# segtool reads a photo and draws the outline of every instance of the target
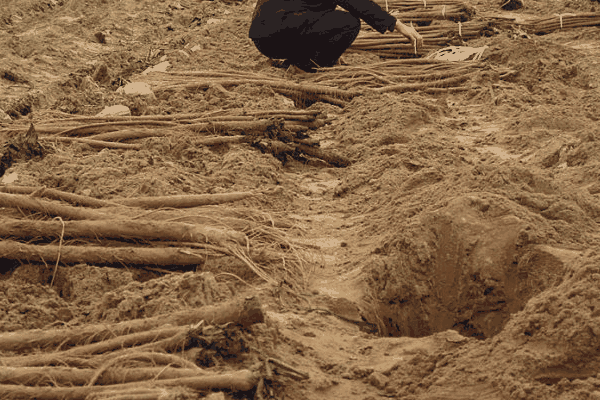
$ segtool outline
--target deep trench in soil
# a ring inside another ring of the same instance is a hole
[[[452,329],[465,336],[483,339],[492,337],[501,332],[511,315],[522,310],[529,299],[547,289],[559,285],[562,280],[565,262],[575,259],[580,253],[575,251],[527,243],[530,230],[525,222],[514,215],[490,218],[495,212],[493,203],[474,196],[467,196],[453,201],[443,209],[426,216],[422,221],[426,231],[421,231],[422,236],[403,252],[382,258],[371,270],[370,283],[379,295],[380,300],[375,314],[378,318],[370,318],[370,322],[379,324],[382,335],[422,337]],[[427,258],[421,259],[423,250],[427,252]]]

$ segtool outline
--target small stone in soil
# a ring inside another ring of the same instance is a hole
[[[388,384],[389,380],[386,376],[378,372],[373,372],[369,377],[369,383],[379,389],[383,389]]]
[[[102,44],[106,43],[105,40],[105,34],[102,32],[96,32],[94,35],[98,42]]]

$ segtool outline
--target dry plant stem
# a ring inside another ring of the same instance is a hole
[[[106,362],[99,368],[95,370],[92,377],[88,377],[87,382],[87,386],[91,386],[95,385],[98,380],[102,377],[104,373],[115,365],[123,362],[127,358],[128,354],[126,354],[123,356],[113,358]],[[111,383],[123,383],[126,381],[117,382],[119,381],[114,381]],[[159,377],[155,374],[152,378],[156,379]],[[158,371],[159,374],[163,372],[163,368]],[[168,364],[164,369],[168,368],[172,365]],[[191,370],[197,372],[196,367]],[[133,349],[130,353],[135,351]]]
[[[379,56],[383,58],[392,58],[413,57],[415,56],[414,52],[414,48],[409,44],[401,46],[397,46],[391,49],[374,50],[370,49],[351,49],[351,51],[368,51],[373,54]],[[431,46],[425,45],[419,49],[417,55],[421,57],[425,56],[432,51],[440,48],[436,46]]]
[[[89,221],[66,221],[63,226],[60,222],[52,221],[21,220],[4,218],[0,218],[0,237],[59,237],[62,233],[64,227],[64,236],[71,237],[104,238],[135,239],[180,241],[217,244],[224,245],[229,242],[234,242],[245,246],[248,242],[246,235],[241,232],[208,226],[204,226],[179,222],[172,222],[133,220]]]
[[[185,208],[211,205],[215,205],[242,200],[256,195],[256,193],[250,192],[238,192],[214,194],[190,195],[159,196],[155,197],[118,199],[111,201],[97,199],[87,196],[73,194],[53,189],[7,185],[0,187],[0,192],[15,194],[30,194],[35,192],[37,197],[46,197],[52,199],[63,200],[78,205],[93,207],[128,206],[147,208],[159,208],[163,207],[180,208]],[[0,194],[0,204],[5,206],[12,207],[8,204],[17,204],[22,200],[31,198],[27,196],[13,197],[3,197],[7,205],[3,204],[3,198]],[[78,208],[68,208],[69,212],[77,214],[77,211],[83,211],[85,216],[87,210]],[[109,216],[104,214],[98,218],[85,217],[71,219],[98,219],[109,218]],[[41,202],[40,204],[46,207],[54,206],[54,203]],[[18,208],[25,208],[27,207],[21,206]],[[33,211],[41,211],[37,209]]]
[[[118,130],[118,127],[136,125],[136,126],[143,125],[166,126],[171,127],[179,125],[173,122],[153,121],[119,121],[117,122],[110,122],[94,124],[90,124],[71,128],[58,132],[57,135],[70,135],[81,134],[94,133],[100,131],[106,131],[108,127],[111,130]]]
[[[379,93],[394,92],[402,92],[409,91],[424,90],[430,88],[441,87],[445,87],[450,86],[461,83],[475,75],[472,73],[456,77],[443,79],[436,81],[425,83],[402,84],[373,89],[374,91]]]
[[[128,247],[110,248],[87,246],[61,246],[60,251],[60,260],[65,264],[76,264],[84,262],[90,264],[119,264],[149,266],[153,265],[175,267],[196,266],[204,263],[204,257],[200,252],[194,253],[189,250],[185,250],[174,248],[150,248]],[[40,262],[54,262],[58,261],[59,246],[49,245],[40,246],[25,244],[4,239],[0,244],[0,258],[16,260],[26,260]]]
[[[290,89],[280,88],[275,91],[281,94],[291,97],[293,99],[307,99],[320,100],[343,108],[348,105],[348,102],[342,99],[335,96],[326,95],[322,94],[316,95],[308,93],[300,92]],[[362,93],[354,93],[353,97]]]
[[[132,116],[88,116],[74,117],[59,119],[44,120],[37,122],[38,126],[42,127],[46,124],[72,122],[77,122],[100,121],[105,122],[128,121],[145,121],[149,120],[154,121],[175,121],[185,119],[206,117],[207,113],[180,113],[182,114],[158,115]]]
[[[416,22],[421,21],[427,21],[443,19],[448,19],[457,21],[466,21],[469,19],[469,15],[474,12],[464,4],[442,4],[435,6],[410,10],[404,10],[394,15],[401,21],[412,21]]]
[[[132,129],[115,131],[91,136],[90,138],[97,140],[108,140],[115,141],[137,139],[152,137],[170,136],[171,135],[180,134],[182,130],[188,130],[198,133],[202,132],[217,133],[226,133],[244,131],[249,132],[265,130],[271,123],[251,121],[243,123],[215,123],[211,122],[207,123],[194,123],[187,125],[180,125],[177,129],[153,130],[138,130]]]
[[[103,368],[107,365],[114,365],[111,363],[120,363],[130,361],[146,362],[154,366],[179,366],[182,368],[196,370],[198,374],[202,374],[204,371],[193,362],[184,358],[179,355],[157,352],[144,352],[134,348],[135,349],[124,349],[113,352],[99,355],[89,359],[94,362],[94,368]]]
[[[113,213],[103,213],[99,211],[69,206],[33,198],[29,196],[4,193],[0,193],[0,207],[7,207],[36,212],[52,216],[59,216],[73,220],[107,220],[120,217]]]
[[[223,116],[218,116],[199,118],[193,119],[181,120],[177,122],[188,124],[193,123],[210,122],[215,123],[241,122],[239,121],[246,122],[253,121],[256,119],[251,116],[245,115],[221,115]]]
[[[263,132],[271,126],[272,122],[267,120],[256,121],[252,120],[243,122],[234,122],[222,123],[189,121],[193,123],[186,125],[181,125],[176,128],[159,130],[155,129],[131,129],[114,131],[91,136],[86,140],[107,141],[116,141],[175,135],[181,133],[181,130],[189,130],[198,133],[204,132],[215,133],[224,133],[231,134],[237,132],[251,133],[254,132]],[[293,119],[289,121],[284,122],[284,127],[290,130],[298,131],[317,128],[324,125],[325,121],[306,121]],[[125,147],[114,146],[116,148],[129,148]],[[78,141],[85,142],[84,140],[76,140]]]
[[[186,130],[198,133],[203,132],[218,133],[241,132],[241,131],[248,132],[263,131],[272,125],[272,121],[268,120],[263,120],[255,121],[250,117],[250,121],[205,122],[189,121],[194,123],[178,125],[169,129],[133,129],[117,130],[110,132],[102,133],[89,137],[98,140],[117,140],[142,139],[147,137],[168,136],[178,134],[183,130]]]
[[[423,1],[417,0],[388,0],[388,4],[390,8],[402,10],[407,9],[414,9],[423,8],[425,4]],[[464,3],[460,0],[426,0],[426,6],[449,5],[463,5]],[[377,0],[377,3],[381,5],[385,5],[385,2],[382,0]]]
[[[60,259],[61,248],[63,244],[64,236],[65,224],[61,217],[56,217],[55,220],[57,220],[61,222],[62,226],[62,230],[60,236],[59,248],[56,262],[52,277],[52,279],[50,283],[50,287],[52,287],[55,279],[56,277],[58,267]]]
[[[124,348],[128,348],[134,346],[139,346],[146,343],[150,343],[175,336],[186,335],[188,331],[188,327],[179,327],[161,328],[148,331],[144,331],[116,337],[95,343],[86,345],[79,346],[63,351],[59,353],[61,357],[82,357],[105,353]],[[19,357],[15,360],[17,364],[30,366],[32,365],[48,365],[47,359],[54,359],[58,354],[54,353],[43,353],[41,354],[33,354]],[[7,366],[11,366],[10,359],[5,359]]]
[[[135,351],[154,352],[175,353],[183,351],[185,347],[188,342],[188,329],[189,328],[185,327],[177,334],[171,337],[166,338],[161,340],[153,341],[125,351]]]
[[[0,398],[6,399],[11,398],[33,399],[40,400],[80,400],[91,394],[119,390],[134,389],[139,388],[139,382],[103,386],[47,387],[34,387],[19,385],[0,385]],[[173,379],[168,379],[146,383],[147,386],[154,387],[185,387],[196,390],[202,391],[214,389],[218,389],[238,391],[247,391],[253,389],[258,382],[259,377],[251,371],[245,370],[235,371],[235,372],[222,374],[196,377],[189,377]]]
[[[58,365],[66,367],[79,368],[97,368],[100,364],[96,359],[96,357],[92,358],[86,357],[63,357],[58,353],[54,353],[54,357],[43,357],[44,364],[40,363],[40,360],[35,360],[29,359],[17,360],[22,357],[7,358],[3,359],[3,366],[12,367],[32,367],[54,365]]]
[[[411,59],[406,59],[388,60],[373,64],[370,67],[378,71],[381,68],[387,69],[388,68],[405,67],[410,64],[411,68],[428,67],[437,64],[441,65],[448,66],[448,62],[446,61],[428,59],[420,58],[415,58]]]
[[[46,136],[44,137],[39,137],[40,142],[41,141],[66,142],[71,143],[81,143],[90,145],[91,147],[100,148],[125,149],[126,150],[141,150],[142,146],[137,144],[117,143],[98,140],[84,139],[80,138],[60,137],[50,137]]]
[[[141,139],[149,137],[157,137],[168,136],[181,132],[172,128],[170,129],[128,129],[112,131],[89,136],[88,140],[105,141],[116,141],[134,139]]]
[[[122,390],[111,390],[104,392],[91,394],[85,397],[85,400],[159,400],[176,399],[181,395],[182,389],[178,388],[168,389],[162,388],[144,389],[134,388],[136,389]],[[186,396],[181,398],[187,398]]]
[[[346,78],[332,78],[326,81],[329,84],[349,84],[353,86],[361,85],[364,86],[370,84],[373,86],[375,80],[383,82],[375,85],[380,86],[380,90],[397,85],[410,84],[414,84],[417,82],[409,82],[415,80],[424,81],[428,81],[428,84],[435,84],[442,79],[455,77],[459,77],[473,71],[473,67],[467,66],[451,70],[438,72],[433,72],[416,75],[398,75],[391,78],[384,78],[374,75],[368,76],[369,82],[362,82],[358,79],[361,74],[356,73]],[[388,85],[382,87],[382,84]]]
[[[98,378],[93,383],[100,385],[108,385],[156,379],[158,380],[205,375],[207,374],[198,368],[192,369],[187,368],[159,367],[134,368],[110,367],[105,370],[85,369],[55,366],[49,367],[0,367],[0,384],[16,384],[32,386],[44,386],[52,383],[62,386],[85,386],[98,374]]]
[[[302,110],[272,110],[270,111],[259,111],[247,112],[247,114],[258,118],[263,117],[278,117],[278,115],[282,115],[289,116],[289,119],[293,119],[295,117],[299,118],[303,116],[311,117],[314,119],[320,113],[316,111]]]
[[[119,199],[112,200],[116,203],[128,206],[152,209],[167,207],[176,208],[184,208],[223,204],[243,200],[258,195],[253,192],[232,192],[230,193],[207,194],[193,195],[184,195],[162,196]]]
[[[309,375],[307,373],[300,371],[293,367],[277,359],[272,358],[268,358],[267,361],[272,363],[278,367],[282,368],[294,374],[295,375],[297,375],[299,380],[304,380],[309,379]]]
[[[305,125],[288,123],[286,123],[288,122],[284,123],[284,129],[291,132],[305,132],[309,130],[309,127]]]
[[[246,77],[263,78],[264,75],[244,71],[234,70],[196,70],[194,71],[182,71],[164,72],[158,73],[155,75],[164,76],[199,76],[207,78],[232,77]]]
[[[224,114],[215,116],[215,112],[205,113],[196,113],[161,115],[135,116],[87,117],[80,117],[46,120],[37,122],[36,130],[39,133],[47,133],[52,134],[63,132],[82,127],[83,125],[65,126],[65,123],[72,123],[96,121],[102,121],[103,124],[86,125],[89,128],[93,128],[95,132],[118,129],[119,126],[142,125],[152,125],[161,124],[161,121],[173,121],[180,124],[196,122],[238,121],[251,120],[258,118],[272,116],[292,120],[313,121],[319,113],[314,111],[294,110],[247,111],[242,112],[243,115],[234,115],[240,111],[234,110],[224,110],[216,113]],[[116,125],[110,122],[124,122],[128,124]],[[161,131],[157,129],[147,129],[150,130]]]
[[[308,123],[313,122],[317,120],[322,120],[325,118],[317,118],[317,116],[313,114],[304,114],[306,115],[298,114],[298,115],[283,113],[284,112],[278,113],[273,113],[269,114],[265,112],[266,113],[254,115],[254,118],[263,119],[269,119],[274,118],[279,119],[279,118],[283,119],[287,121],[304,122]]]
[[[214,146],[228,144],[235,144],[247,142],[252,139],[247,136],[239,135],[237,136],[220,136],[203,138],[195,141],[195,143],[200,144],[207,146]]]
[[[305,93],[309,95],[318,96],[325,95],[345,99],[350,99],[355,96],[360,94],[359,92],[347,91],[325,86],[306,84],[298,84],[283,80],[275,80],[261,79],[253,80],[235,79],[231,80],[230,79],[217,82],[224,86],[236,86],[251,83],[262,84],[270,87],[276,91],[282,90],[291,91],[298,93]],[[209,88],[209,83],[201,80],[197,82],[189,83],[185,83],[156,88],[159,90],[178,89],[185,89],[192,90]]]
[[[408,41],[398,42],[379,42],[371,41],[368,43],[360,43],[360,42],[353,46],[353,50],[387,50],[400,49],[404,50],[411,45]],[[435,40],[430,39],[429,38],[424,46],[424,48],[428,50],[433,48],[432,44],[437,44]],[[444,43],[448,40],[444,40],[439,43]]]
[[[30,194],[35,192],[37,197],[44,197],[56,200],[62,200],[76,205],[99,208],[102,207],[119,206],[119,204],[109,201],[97,199],[87,196],[79,195],[43,187],[33,187],[23,186],[8,185],[4,186],[0,186],[0,192],[15,194]]]
[[[287,229],[294,227],[294,225],[284,220],[279,218],[268,220],[255,220],[242,218],[214,216],[207,212],[207,214],[185,215],[168,220],[171,221],[175,221],[193,223],[205,225],[213,224],[231,229],[248,233],[253,232],[257,226],[265,226],[275,228]],[[202,244],[201,247],[209,249],[210,247],[206,246],[206,244]],[[191,244],[188,242],[184,242],[186,246]],[[221,251],[220,246],[217,251]],[[219,210],[214,212],[219,212]]]
[[[346,167],[350,165],[350,161],[344,157],[341,156],[330,151],[326,152],[317,147],[308,146],[304,144],[298,144],[296,148],[300,151],[312,157],[318,158],[327,162],[332,165],[336,167],[342,168]]]
[[[201,123],[185,125],[185,129],[198,133],[205,132],[214,133],[214,134],[218,133],[242,132],[262,132],[274,126],[274,120],[270,119],[265,119],[265,120],[238,122],[223,123],[215,122]]]
[[[150,330],[168,324],[179,326],[194,324],[202,320],[214,325],[219,325],[231,322],[231,323],[245,327],[264,321],[264,316],[260,302],[254,297],[238,298],[216,305],[203,307],[149,318],[126,321],[114,324],[107,324],[87,325],[70,329],[36,330],[4,333],[0,333],[0,351],[28,352],[38,349],[52,348],[61,344],[65,346],[74,346],[85,343],[102,341],[112,337]],[[5,365],[18,366],[20,357],[2,359]],[[56,357],[58,353],[51,353]]]
[[[439,88],[428,88],[424,90],[425,92],[434,94],[441,93],[456,93],[470,90],[470,88],[465,86],[457,86],[459,87]]]

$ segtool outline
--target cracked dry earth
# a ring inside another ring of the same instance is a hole
[[[489,77],[471,82],[467,91],[450,94],[390,93],[357,96],[345,108],[317,101],[308,108],[325,113],[329,123],[310,133],[325,150],[334,150],[352,161],[346,168],[334,168],[316,161],[280,160],[241,143],[218,148],[195,146],[190,138],[149,138],[145,150],[95,150],[86,145],[62,143],[50,147],[44,158],[17,162],[4,175],[17,177],[13,184],[49,187],[105,199],[134,196],[209,193],[281,188],[272,195],[239,204],[293,220],[297,242],[308,246],[309,273],[303,292],[290,296],[254,279],[255,292],[234,280],[218,284],[200,299],[180,279],[195,280],[193,274],[149,277],[129,270],[80,265],[60,268],[62,278],[50,289],[47,272],[30,263],[3,265],[0,329],[5,332],[46,327],[63,320],[74,326],[104,321],[117,321],[177,310],[183,292],[189,304],[213,304],[238,293],[260,293],[268,320],[251,332],[267,353],[310,375],[307,381],[282,380],[273,392],[274,399],[367,400],[390,398],[418,400],[459,399],[600,400],[600,182],[600,44],[600,28],[586,27],[524,37],[507,28],[468,43],[471,47],[488,46],[483,61],[490,71],[500,68],[512,70],[505,79]],[[167,60],[172,71],[209,70],[253,71],[296,80],[291,72],[272,67],[246,37],[253,3],[224,1],[104,0],[81,2],[62,0],[3,0],[0,18],[0,108],[9,116],[0,123],[3,129],[23,121],[96,114],[108,106],[124,104],[137,116],[233,109],[296,109],[303,105],[252,83],[229,90],[183,91],[149,100],[129,97],[117,92],[118,87],[135,80],[147,68]],[[480,20],[493,13],[528,18],[558,14],[594,12],[598,4],[586,1],[528,1],[525,8],[509,14],[487,0],[468,0]],[[350,65],[370,65],[379,57],[355,51],[344,56]],[[100,64],[106,65],[106,79],[95,79]]]

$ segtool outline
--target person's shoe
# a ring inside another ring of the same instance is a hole
[[[286,59],[270,59],[270,65],[276,68],[283,68],[287,69],[292,64]]]
[[[300,75],[312,72],[316,72],[314,71],[306,71],[300,68],[295,65],[290,65],[286,71],[286,75]]]
[[[292,65],[305,72],[309,73],[313,73],[317,71],[316,66],[314,63],[310,62],[293,62]]]

